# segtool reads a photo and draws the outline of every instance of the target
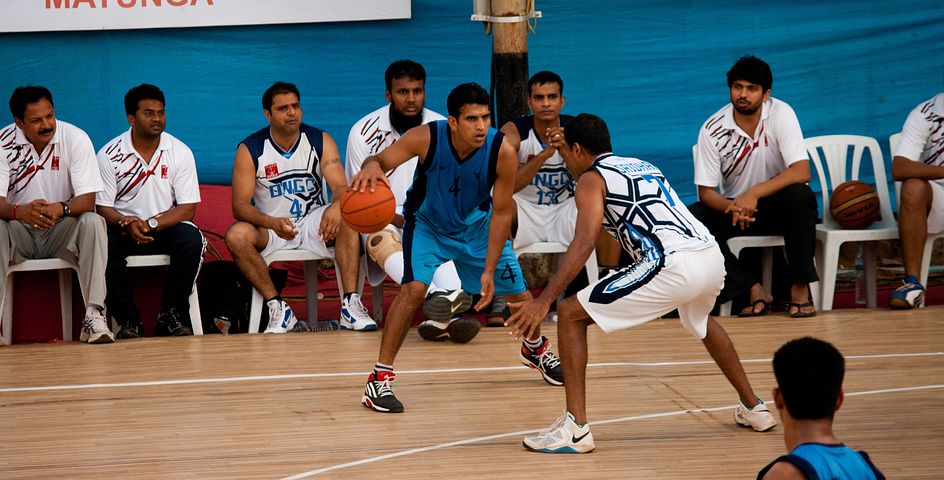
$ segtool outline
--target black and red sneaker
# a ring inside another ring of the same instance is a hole
[[[542,336],[542,342],[541,346],[534,350],[522,343],[520,351],[520,357],[523,364],[539,371],[546,382],[555,386],[562,386],[564,383],[564,378],[562,370],[560,366],[560,360],[550,349],[550,343],[547,338]]]
[[[384,413],[399,413],[404,411],[403,405],[395,396],[392,390],[391,383],[395,380],[396,374],[390,371],[374,372],[369,375],[362,400],[363,405],[376,411]]]

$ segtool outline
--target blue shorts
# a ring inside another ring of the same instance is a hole
[[[458,235],[447,235],[436,232],[436,228],[422,220],[408,220],[404,226],[403,237],[404,271],[403,284],[415,280],[429,285],[437,268],[449,260],[453,261],[462,284],[462,289],[470,293],[481,293],[481,276],[484,270],[488,241],[488,227],[490,216],[487,216]],[[527,288],[517,258],[514,253],[511,242],[506,239],[495,271],[494,282],[496,295],[513,295],[525,292]]]

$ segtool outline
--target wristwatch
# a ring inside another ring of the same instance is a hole
[[[147,224],[149,228],[149,232],[153,232],[157,230],[158,224],[158,220],[155,218],[152,218],[148,219]]]
[[[69,216],[71,212],[68,203],[64,202],[60,202],[61,205],[63,209],[63,216]]]

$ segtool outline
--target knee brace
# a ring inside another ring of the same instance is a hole
[[[377,232],[369,234],[366,239],[366,249],[369,256],[379,265],[383,267],[387,259],[392,255],[398,252],[402,252],[402,245],[401,240],[397,234],[387,229],[384,229]]]

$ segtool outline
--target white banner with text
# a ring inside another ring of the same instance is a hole
[[[410,0],[3,0],[4,15],[0,16],[0,33],[15,32],[165,28],[247,25],[407,19],[411,16]]]

